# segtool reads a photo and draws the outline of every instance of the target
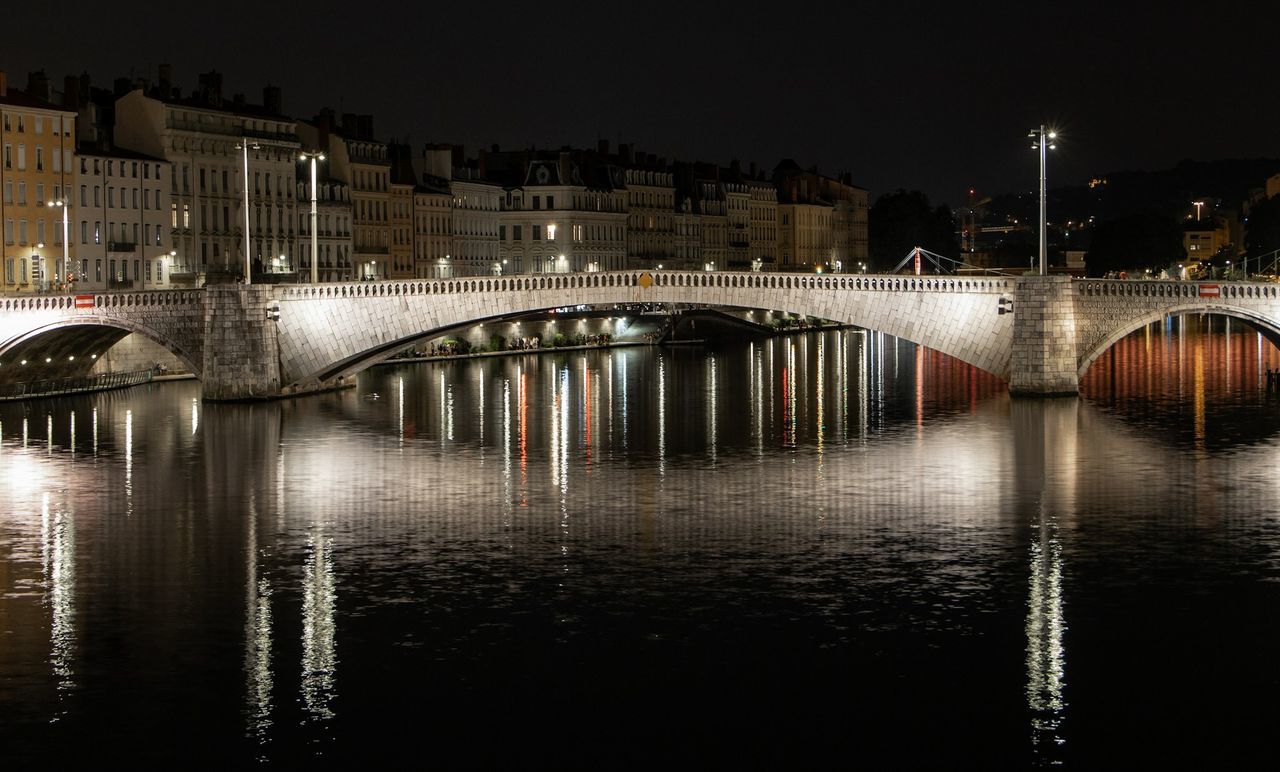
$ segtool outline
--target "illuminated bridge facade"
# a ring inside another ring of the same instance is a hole
[[[1125,335],[1164,316],[1188,313],[1217,313],[1240,318],[1280,343],[1280,286],[1271,284],[1077,280],[1060,277],[972,277],[631,271],[311,285],[217,285],[201,289],[0,298],[0,383],[84,375],[92,365],[81,352],[106,349],[130,332],[145,336],[169,350],[203,382],[206,399],[272,398],[343,386],[360,371],[413,344],[477,322],[563,306],[633,304],[691,304],[772,310],[827,319],[883,332],[942,352],[1007,380],[1013,393],[1046,394],[1076,393],[1080,376],[1099,355]]]

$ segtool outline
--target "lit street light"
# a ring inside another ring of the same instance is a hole
[[[1057,148],[1053,142],[1056,138],[1056,132],[1045,128],[1043,124],[1037,129],[1033,129],[1028,133],[1028,137],[1033,139],[1032,149],[1039,149],[1040,175],[1039,206],[1039,272],[1041,276],[1047,275],[1047,265],[1046,261],[1047,249],[1046,178],[1046,157],[1047,149]]]
[[[63,257],[63,274],[67,283],[72,282],[68,249],[69,251],[68,238],[69,231],[68,214],[69,201],[66,199],[58,199],[51,201],[46,204],[50,207],[60,206],[62,209],[62,235]]]
[[[250,231],[249,208],[248,173],[248,150],[251,148],[256,150],[261,148],[258,143],[250,143],[247,139],[235,145],[236,149],[241,149],[243,153],[243,176],[242,180],[244,215],[244,257],[245,285],[251,284]]]
[[[318,152],[302,152],[299,160],[304,162],[310,160],[310,166],[311,205],[310,216],[311,244],[310,271],[312,284],[318,283],[318,253],[317,230],[318,215],[317,182],[317,162],[325,160],[324,153]]]

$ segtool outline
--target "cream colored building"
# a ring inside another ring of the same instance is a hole
[[[264,88],[264,106],[222,98],[220,74],[202,73],[198,94],[188,99],[158,99],[136,89],[116,100],[114,139],[116,146],[170,162],[168,219],[177,281],[204,274],[223,280],[243,275],[247,238],[252,272],[288,272],[295,247],[297,214],[295,177],[299,146],[295,121],[280,114],[279,89]],[[245,233],[245,190],[248,186],[249,233]],[[244,178],[246,146],[249,179]]]
[[[524,166],[523,184],[505,191],[500,214],[501,254],[505,271],[512,273],[552,273],[623,270],[627,265],[627,190],[621,185],[623,172],[612,166],[584,169],[564,152],[557,157],[532,159]]]
[[[317,235],[316,242],[318,262],[317,276],[320,282],[349,281],[355,279],[352,255],[352,209],[349,187],[346,183],[331,177],[321,176],[320,171],[326,167],[323,161],[317,172]],[[303,280],[310,281],[311,232],[310,227],[310,165],[300,163],[296,182],[298,207],[298,237],[296,241],[294,262]]]
[[[747,183],[749,199],[748,258],[752,270],[777,270],[778,237],[777,190],[772,183],[764,180],[750,179]]]
[[[447,180],[429,176],[426,181],[432,184],[419,184],[414,191],[413,219],[414,223],[414,272],[416,278],[432,278],[444,276],[451,259],[452,249],[453,198],[449,191]],[[499,269],[496,264],[491,272],[497,273]]]
[[[624,171],[627,214],[627,267],[650,267],[657,264],[671,262],[675,256],[675,192],[672,172],[659,169],[629,168]]]
[[[723,182],[726,223],[725,269],[742,271],[750,270],[750,233],[751,193],[747,184],[739,180]]]
[[[0,290],[7,292],[29,292],[54,290],[74,272],[74,260],[78,257],[74,237],[67,246],[72,263],[68,266],[63,264],[62,209],[48,203],[64,199],[74,179],[73,158],[76,130],[76,113],[30,95],[25,91],[8,87],[6,74],[0,70],[0,119],[3,156],[0,160],[0,220],[3,224],[3,274],[0,278]],[[73,205],[69,217],[76,216]]]
[[[171,225],[170,164],[163,160],[121,150],[98,151],[83,146],[75,162],[76,172],[72,198],[71,238],[79,256],[74,265],[79,289],[147,289],[168,287],[175,268],[175,257],[171,243],[173,229]]]

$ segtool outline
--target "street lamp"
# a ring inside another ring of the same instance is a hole
[[[1056,132],[1052,130],[1047,130],[1042,123],[1039,128],[1029,131],[1028,137],[1033,139],[1032,149],[1039,149],[1040,175],[1039,208],[1039,272],[1042,277],[1047,274],[1046,258],[1047,250],[1046,177],[1046,154],[1048,149],[1055,149]]]
[[[66,199],[59,199],[51,201],[46,204],[50,207],[58,206],[62,207],[62,234],[63,256],[63,270],[67,282],[71,281],[71,274],[68,249],[69,251],[68,237],[69,233],[68,212],[69,201]]]
[[[321,152],[301,152],[299,160],[303,162],[310,160],[311,209],[310,214],[311,244],[311,284],[318,283],[318,253],[317,230],[318,212],[317,205],[317,161],[325,161],[325,155]]]
[[[250,148],[257,150],[261,147],[258,143],[251,143],[247,139],[236,144],[234,148],[242,150],[243,156],[243,176],[242,180],[244,215],[244,257],[245,285],[251,284],[250,231],[249,210],[248,171],[248,152]]]
[[[1201,219],[1202,208],[1205,204],[1205,201],[1194,201],[1193,204],[1196,210],[1196,220],[1198,223]]]

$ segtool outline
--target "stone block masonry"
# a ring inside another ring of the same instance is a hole
[[[203,394],[206,400],[240,400],[267,399],[282,396],[278,342],[273,311],[277,306],[270,286],[215,285],[205,288]]]
[[[477,323],[556,307],[687,304],[774,311],[822,318],[886,333],[933,349],[1006,379],[1015,394],[1046,395],[1077,394],[1080,376],[1099,355],[1127,333],[1170,315],[1213,312],[1244,320],[1280,343],[1280,285],[1253,282],[1211,283],[1022,277],[812,275],[714,272],[631,272],[476,277],[463,279],[268,286],[218,285],[199,290],[108,293],[78,296],[0,297],[0,379],[50,377],[30,374],[56,366],[58,375],[78,375],[92,366],[79,354],[112,344],[128,331],[158,342],[202,380],[206,400],[267,399],[348,385],[356,373],[411,345]],[[1009,300],[1014,313],[999,313]]]
[[[1079,383],[1077,371],[1076,322],[1071,279],[1066,276],[1029,276],[1018,278],[1014,298],[1014,320],[1010,366],[1009,387],[1012,394],[1046,396],[1078,393]]]

